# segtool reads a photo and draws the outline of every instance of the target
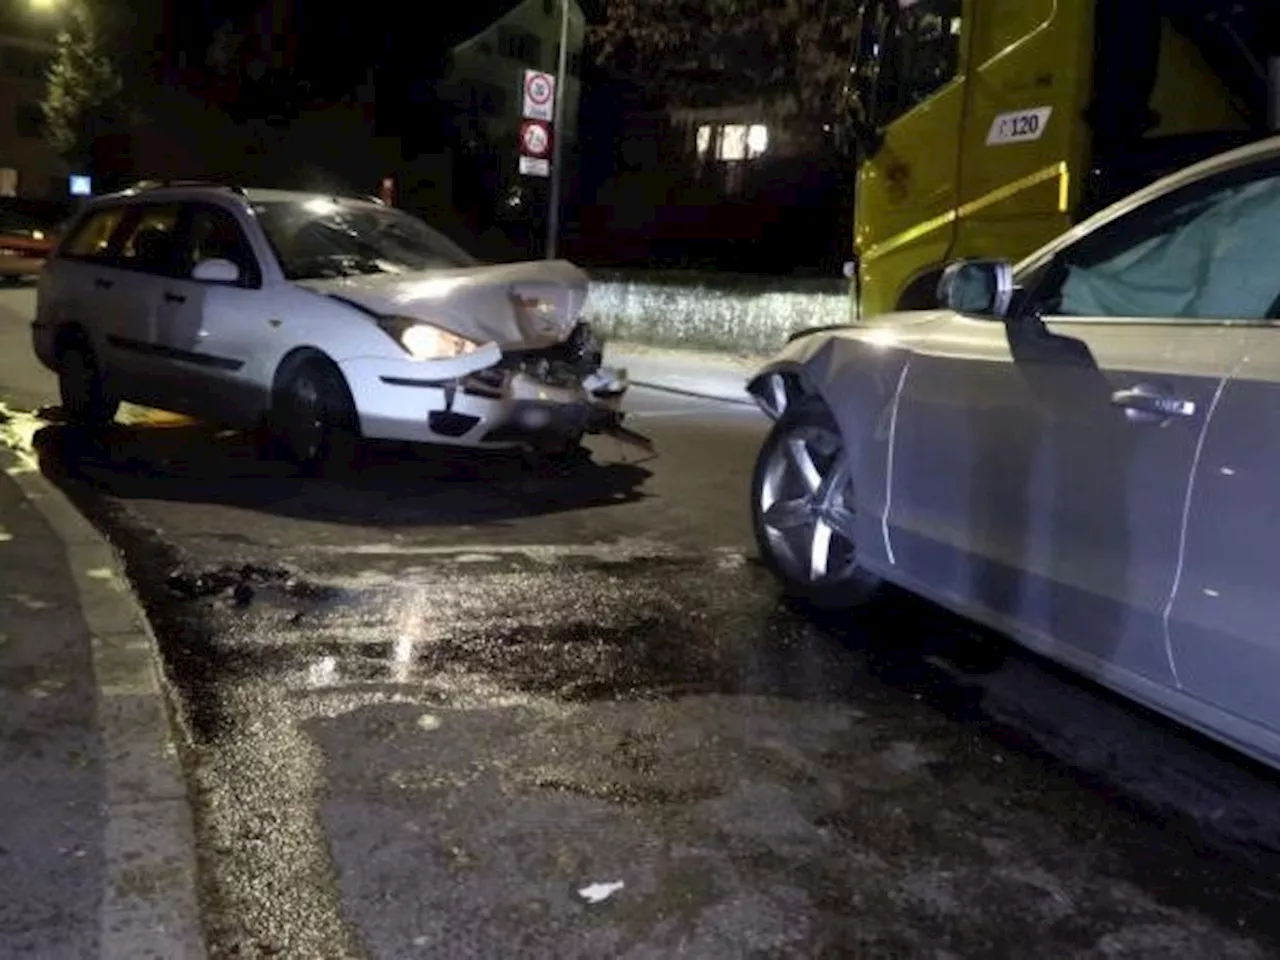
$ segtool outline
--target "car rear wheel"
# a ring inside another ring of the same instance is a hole
[[[113,420],[119,408],[119,401],[109,395],[92,349],[82,343],[76,343],[69,346],[63,351],[58,364],[58,377],[61,407],[68,421],[78,426],[97,428],[105,426]]]
[[[320,360],[307,360],[296,367],[277,388],[272,417],[272,433],[288,459],[309,473],[336,472],[357,467],[360,442],[358,418],[350,392],[341,374],[330,364]]]
[[[752,486],[753,527],[761,557],[790,595],[826,609],[852,608],[867,600],[880,585],[880,580],[860,567],[855,532],[855,503],[852,467],[839,429],[827,408],[814,400],[797,403],[776,423],[758,455]]]

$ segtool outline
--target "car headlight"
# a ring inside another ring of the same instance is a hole
[[[395,317],[385,317],[378,324],[408,353],[417,360],[448,359],[466,355],[476,350],[479,344],[433,325],[409,318]]]

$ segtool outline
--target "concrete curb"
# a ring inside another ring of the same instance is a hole
[[[198,903],[195,842],[189,798],[179,761],[157,643],[114,549],[53,484],[34,469],[12,471],[12,479],[63,543],[85,621],[92,639],[92,658],[98,690],[98,725],[103,742],[108,810],[105,841],[106,887],[102,901],[100,955],[105,960],[204,958],[206,953]]]
[[[764,361],[707,352],[660,349],[619,342],[605,344],[605,364],[628,369],[631,385],[695,398],[719,401],[754,407],[755,403],[745,390],[746,380]]]

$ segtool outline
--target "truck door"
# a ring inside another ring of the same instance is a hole
[[[958,145],[963,119],[963,7],[962,0],[885,0],[865,6],[859,63],[871,74],[862,79],[868,113],[882,140],[859,170],[857,188],[858,212],[855,245],[858,252],[865,300],[862,311],[869,316],[895,308],[898,291],[911,279],[920,263],[940,263],[952,244],[953,225],[950,215],[957,203]]]

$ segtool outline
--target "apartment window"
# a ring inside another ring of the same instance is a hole
[[[746,190],[749,181],[748,170],[753,162],[766,154],[770,145],[770,135],[768,127],[762,124],[704,124],[695,129],[694,144],[699,170],[699,178],[705,185],[714,185],[726,196],[739,195]]]
[[[507,58],[530,64],[540,62],[542,53],[541,40],[533,34],[525,30],[507,27],[500,27],[498,35],[498,48],[501,55]]]
[[[698,128],[696,136],[696,146],[698,157],[704,160],[711,157],[723,162],[738,162],[756,159],[767,152],[770,140],[768,127],[761,124],[727,124],[723,125],[703,125]]]
[[[44,128],[44,117],[43,110],[38,103],[21,103],[17,105],[15,116],[15,127],[20,137],[37,139],[43,136]]]
[[[467,88],[467,105],[473,115],[499,116],[505,112],[507,101],[507,91],[498,85],[480,81],[472,81]]]

